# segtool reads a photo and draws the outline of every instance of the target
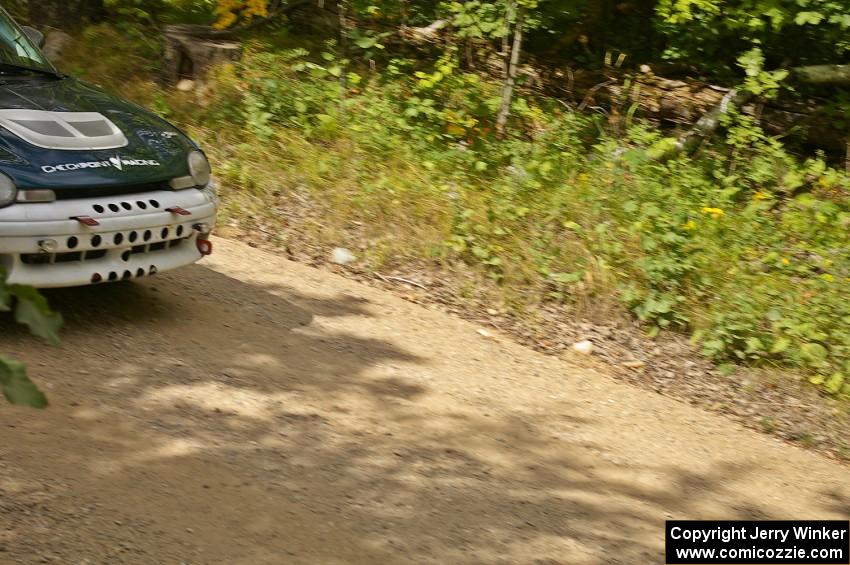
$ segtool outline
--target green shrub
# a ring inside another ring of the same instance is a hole
[[[332,44],[314,55],[302,50],[268,50],[258,43],[250,45],[241,64],[224,66],[201,94],[158,92],[145,77],[136,77],[137,100],[154,100],[208,145],[223,181],[227,213],[269,226],[281,222],[274,212],[288,196],[308,194],[315,209],[310,217],[287,219],[300,224],[296,233],[330,245],[357,234],[373,267],[422,257],[448,266],[464,263],[482,273],[510,306],[523,310],[548,300],[587,305],[616,299],[642,321],[651,334],[666,329],[690,333],[705,354],[721,362],[781,365],[803,369],[827,392],[850,394],[850,185],[846,176],[816,158],[802,163],[745,117],[732,115],[725,122],[724,138],[695,157],[662,162],[657,159],[672,142],[647,125],[609,128],[606,121],[569,112],[552,101],[527,96],[515,102],[513,137],[496,141],[491,131],[498,85],[461,70],[452,50],[431,65],[400,59],[375,72],[338,60]],[[342,94],[339,77],[347,72],[347,90]]]

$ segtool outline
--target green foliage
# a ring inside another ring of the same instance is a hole
[[[545,106],[545,101],[526,98],[518,101],[520,135],[500,143],[489,134],[498,86],[460,69],[455,53],[450,50],[426,70],[407,60],[393,60],[383,73],[357,78],[346,98],[347,125],[338,122],[338,61],[329,51],[312,60],[307,52],[298,50],[275,54],[252,52],[240,68],[221,75],[215,89],[237,106],[228,112],[264,143],[274,143],[283,128],[293,129],[320,144],[346,139],[363,155],[341,206],[358,206],[358,216],[376,217],[386,214],[381,208],[404,192],[407,181],[392,182],[392,173],[376,164],[392,157],[420,171],[425,181],[414,186],[433,211],[414,221],[429,222],[438,216],[445,229],[438,256],[466,262],[506,289],[523,289],[527,299],[577,302],[614,293],[653,333],[666,329],[690,332],[705,354],[722,362],[771,363],[806,368],[829,393],[845,394],[844,375],[850,375],[850,304],[845,298],[850,288],[850,181],[819,158],[800,163],[745,116],[732,113],[724,120],[729,136],[700,159],[660,163],[652,157],[670,140],[643,126],[633,126],[624,138],[600,134],[590,119]],[[343,176],[330,165],[319,174],[325,179]],[[230,88],[238,91],[236,99],[227,97]]]
[[[444,3],[444,9],[452,15],[452,23],[458,30],[458,37],[485,38],[500,38],[508,35],[508,30],[505,15],[506,10],[504,2],[483,2],[475,0],[463,2],[455,1]]]
[[[770,72],[763,69],[765,61],[761,48],[755,47],[738,57],[738,64],[744,69],[746,76],[744,87],[753,94],[768,97],[774,97],[777,93],[783,81],[788,77],[789,73],[787,70],[778,70]]]
[[[58,344],[58,331],[62,323],[61,315],[52,312],[43,296],[30,287],[18,285],[6,285],[5,274],[0,268],[0,312],[11,312],[13,307],[16,321],[27,326],[33,334],[44,339],[53,345]],[[25,405],[41,409],[47,405],[47,399],[28,378],[23,364],[0,355],[0,388],[8,401],[14,404]]]
[[[48,403],[45,396],[29,379],[26,374],[26,368],[22,363],[0,356],[0,387],[5,398],[12,404],[29,406],[35,408],[45,408]]]
[[[774,0],[747,0],[732,2],[721,0],[660,0],[657,4],[657,26],[669,39],[667,54],[672,58],[700,61],[700,67],[722,61],[730,62],[744,52],[758,46],[772,64],[794,65],[818,63],[840,62],[850,51],[848,36],[850,29],[850,13],[846,3],[835,0],[800,0],[793,2],[778,2]]]
[[[820,155],[803,161],[759,128],[754,118],[731,111],[722,120],[722,135],[704,146],[698,156],[658,161],[677,140],[638,119],[632,109],[621,109],[626,121],[576,114],[552,100],[521,90],[514,104],[510,136],[498,141],[492,133],[501,84],[469,68],[463,50],[452,40],[432,58],[409,58],[383,48],[383,33],[359,28],[351,31],[346,61],[332,41],[314,49],[270,49],[262,40],[248,41],[243,61],[220,68],[202,93],[186,95],[152,89],[148,80],[137,84],[142,98],[153,99],[178,122],[208,125],[192,133],[208,138],[226,188],[225,203],[231,214],[273,226],[284,195],[309,193],[321,219],[299,226],[331,244],[350,233],[360,234],[372,266],[411,257],[464,266],[498,289],[500,299],[519,310],[552,300],[580,306],[614,300],[641,321],[651,335],[667,329],[690,334],[704,353],[728,368],[734,363],[796,367],[830,395],[850,395],[850,202],[850,180]],[[708,62],[719,76],[723,67],[750,91],[763,97],[776,96],[787,74],[777,61],[839,61],[846,55],[840,42],[831,44],[811,34],[845,29],[830,2],[765,3],[757,0],[732,4],[715,0],[657,2],[652,17],[670,54]],[[460,35],[499,44],[505,21],[500,3],[453,2],[412,6],[420,23],[448,13]],[[590,22],[598,2],[547,2],[534,9],[540,35],[551,33],[554,21]],[[396,22],[403,3],[355,5],[350,8],[367,19]],[[340,92],[340,75],[347,72],[347,91]],[[841,115],[841,98],[835,97],[835,115]],[[816,41],[813,50],[799,49],[808,41]],[[781,33],[792,40],[787,47],[777,36]]]

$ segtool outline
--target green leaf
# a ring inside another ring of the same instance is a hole
[[[362,49],[368,49],[373,47],[377,44],[378,40],[377,38],[365,36],[360,36],[362,37],[357,38],[354,43],[358,47]]]
[[[804,25],[808,24],[815,25],[819,24],[824,19],[824,15],[822,13],[809,11],[809,12],[804,11],[798,13],[795,18],[795,24],[800,25]]]
[[[54,346],[59,344],[58,332],[63,322],[60,314],[51,311],[45,298],[33,288],[19,285],[13,285],[8,289],[17,299],[17,305],[15,311],[15,317],[17,322],[28,326],[33,334],[44,339]]]
[[[817,343],[805,343],[800,348],[800,355],[806,360],[814,364],[819,364],[824,362],[828,356],[828,352],[825,347]]]
[[[558,283],[567,284],[577,283],[583,279],[584,275],[580,272],[568,273],[562,273],[550,273],[549,278],[553,281]]]
[[[0,386],[6,399],[12,404],[44,409],[48,404],[46,397],[27,376],[25,367],[22,363],[0,356]]]
[[[834,373],[824,384],[824,388],[831,394],[838,394],[842,389],[845,381],[845,377],[840,373]]]
[[[11,307],[11,295],[1,277],[0,278],[0,312],[8,312]]]
[[[771,354],[778,354],[784,352],[789,347],[791,343],[789,339],[783,337],[779,337],[773,344],[770,351]]]

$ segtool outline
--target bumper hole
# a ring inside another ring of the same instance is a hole
[[[79,241],[77,237],[72,236],[68,238],[67,243],[67,247],[70,249],[75,249],[78,245]]]
[[[132,206],[130,203],[126,202],[122,202],[121,205],[124,209],[129,211],[132,210]]]
[[[150,202],[149,200],[151,206],[155,208],[159,208],[160,206],[159,202],[156,200],[151,199]]]
[[[123,241],[124,237],[122,233],[117,233],[116,235],[115,233],[113,240],[115,245],[120,245]]]
[[[112,212],[118,212],[120,211],[119,207],[115,204],[109,204],[108,207]]]
[[[118,274],[115,272],[110,272],[108,276],[108,280],[113,282],[118,280]]]
[[[140,201],[136,202],[136,204],[140,209],[145,210],[147,209],[147,204],[143,201]]]
[[[103,206],[101,205],[94,205],[93,208],[95,212],[99,213],[103,213],[105,210]]]
[[[135,231],[131,231],[128,237],[128,239],[130,243],[134,243],[138,238],[138,233]]]
[[[169,229],[167,228],[163,228],[161,232],[161,238],[163,239],[167,239],[169,235]]]
[[[91,245],[94,247],[98,247],[102,244],[102,239],[100,235],[96,235],[92,237],[91,241]]]
[[[143,235],[143,240],[147,242],[148,241],[152,238],[152,233],[150,230],[146,230]]]

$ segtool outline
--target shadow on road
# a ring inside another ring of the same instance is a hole
[[[277,563],[646,563],[659,561],[664,520],[669,517],[698,517],[700,506],[757,470],[732,466],[701,474],[686,470],[641,468],[595,456],[602,448],[578,436],[552,437],[552,426],[589,427],[594,423],[559,412],[531,418],[520,410],[494,411],[439,390],[439,378],[424,378],[433,360],[353,330],[341,330],[333,319],[375,319],[375,309],[364,299],[343,295],[331,299],[307,296],[287,287],[258,287],[199,266],[149,281],[50,292],[49,299],[67,318],[61,349],[45,348],[4,317],[0,319],[1,347],[29,362],[34,378],[46,387],[54,406],[44,414],[3,407],[7,424],[0,433],[0,455],[10,465],[6,485],[0,483],[0,527],[7,532],[0,542],[9,554],[30,562],[34,545],[64,562],[171,562],[248,564]],[[727,519],[771,517],[757,505],[742,503]],[[17,475],[21,488],[7,482]]]

